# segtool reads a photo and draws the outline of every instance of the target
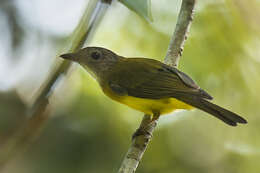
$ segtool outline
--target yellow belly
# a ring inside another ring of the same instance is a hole
[[[122,96],[116,95],[114,92],[109,89],[111,88],[104,87],[102,89],[105,94],[112,99],[128,106],[132,108],[142,112],[146,114],[152,115],[155,113],[159,113],[160,115],[169,113],[177,109],[185,109],[189,110],[193,108],[191,105],[185,103],[174,98],[153,99],[149,99],[134,97],[126,95]]]
[[[154,112],[159,113],[160,113],[160,115],[169,113],[177,109],[190,109],[194,108],[192,106],[185,103],[174,98],[153,99],[137,98],[138,97],[126,96],[116,96],[112,94],[109,92],[105,92],[106,95],[112,99],[117,101],[130,107],[137,110],[145,113],[146,114],[152,115]]]
[[[125,96],[116,101],[118,101],[132,108],[140,111],[145,113],[146,114],[153,114],[153,112],[157,112],[161,114],[160,115],[169,113],[177,109],[192,109],[193,107],[189,105],[174,98],[154,99],[148,99],[138,98],[130,96]]]

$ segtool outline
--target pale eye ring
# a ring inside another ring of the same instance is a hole
[[[97,60],[101,57],[101,54],[99,52],[95,51],[91,53],[91,55],[92,59]]]

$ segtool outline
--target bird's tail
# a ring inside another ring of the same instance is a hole
[[[239,123],[246,124],[247,122],[245,119],[238,115],[228,110],[221,107],[206,100],[202,98],[194,96],[189,96],[191,97],[186,96],[177,98],[180,100],[195,107],[204,111],[212,115],[221,120],[227,124],[232,126],[236,126],[238,122]]]

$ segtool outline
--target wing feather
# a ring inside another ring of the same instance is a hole
[[[199,97],[208,99],[212,99],[212,97],[200,88],[189,76],[175,68],[171,67],[160,62],[155,60],[150,59],[136,58],[130,58],[122,63],[120,63],[120,66],[116,67],[121,71],[116,73],[116,76],[112,74],[110,78],[112,80],[111,82],[115,83],[123,88],[127,90],[128,95],[141,98],[157,99],[173,97],[182,93],[199,96]]]

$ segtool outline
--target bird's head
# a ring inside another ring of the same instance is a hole
[[[94,74],[94,77],[99,77],[99,75],[102,75],[107,72],[107,70],[111,69],[117,63],[121,57],[117,55],[113,52],[107,49],[99,47],[86,47],[74,53],[69,53],[60,55],[63,59],[70,60],[76,62],[77,62],[92,74]]]

